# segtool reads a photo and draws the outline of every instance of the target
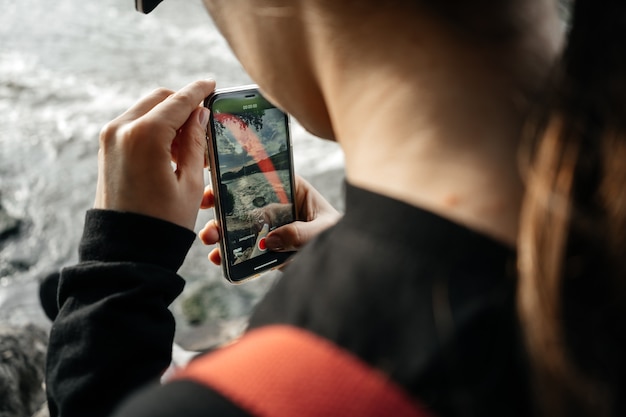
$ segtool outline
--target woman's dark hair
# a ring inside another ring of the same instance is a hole
[[[544,414],[551,416],[626,416],[626,0],[576,0],[574,5],[567,43],[547,91],[546,105],[533,120],[534,143],[530,167],[526,175],[527,189],[523,207],[519,245],[519,264],[520,276],[518,305],[533,368],[535,393]]]

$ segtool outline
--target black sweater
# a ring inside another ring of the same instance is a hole
[[[250,329],[277,323],[302,327],[333,342],[383,372],[438,416],[530,415],[531,411],[525,363],[515,311],[515,254],[510,249],[486,237],[416,207],[347,185],[345,215],[339,223],[302,249],[286,269],[281,279],[258,306],[250,321]],[[177,381],[159,387],[158,377],[169,364],[175,323],[167,307],[182,290],[184,282],[176,274],[195,235],[189,231],[163,221],[132,214],[93,210],[87,216],[78,265],[63,269],[59,291],[60,312],[52,328],[48,358],[47,384],[51,416],[150,416],[246,416],[245,411],[210,388],[195,382]]]

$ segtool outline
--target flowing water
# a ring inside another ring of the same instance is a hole
[[[0,321],[18,324],[33,322],[47,327],[49,323],[40,309],[37,293],[39,279],[48,273],[76,261],[84,213],[93,202],[97,170],[96,161],[99,132],[102,126],[144,95],[159,86],[177,89],[196,79],[212,77],[223,87],[250,83],[249,79],[208,17],[200,0],[167,0],[148,16],[135,12],[133,0],[86,1],[82,0],[0,0],[0,204],[9,216],[20,221],[19,233],[0,240]],[[190,347],[209,344],[224,338],[241,326],[254,303],[277,277],[266,277],[241,286],[231,286],[222,280],[220,269],[205,260],[209,249],[196,242],[179,273],[188,281],[187,289],[172,308],[179,323],[178,339]],[[341,152],[335,144],[321,141],[308,134],[295,122],[293,127],[296,170],[315,184],[334,204],[339,204],[343,162]],[[210,211],[200,215],[197,228],[213,216]]]

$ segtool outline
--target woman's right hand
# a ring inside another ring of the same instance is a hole
[[[334,224],[341,218],[341,214],[314,188],[300,176],[296,176],[296,206],[298,210],[298,221],[279,227],[268,234],[266,241],[268,249],[279,252],[290,251],[295,251],[299,249],[314,237]],[[212,245],[220,241],[220,230],[216,221],[211,219],[199,233],[200,238],[205,245]],[[202,202],[202,209],[212,208],[214,204],[214,195],[211,187],[206,188]],[[219,248],[215,248],[209,254],[209,258],[214,264],[221,265],[221,256]]]
[[[98,155],[98,180],[94,208],[135,213],[158,218],[193,230],[196,220],[204,186],[203,172],[206,152],[206,131],[210,111],[200,106],[202,100],[214,90],[215,82],[211,80],[201,80],[187,85],[177,92],[164,89],[158,89],[140,100],[128,110],[105,126],[100,134],[100,147]],[[173,170],[172,161],[177,165]]]

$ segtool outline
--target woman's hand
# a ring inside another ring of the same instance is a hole
[[[280,227],[269,233],[266,239],[267,248],[274,251],[293,251],[298,249],[318,234],[334,224],[340,219],[341,215],[319,192],[300,176],[296,176],[296,206],[299,211],[297,217],[301,220]],[[220,231],[216,221],[212,219],[199,233],[199,237],[205,245],[212,245],[218,242],[220,237]],[[205,191],[201,206],[204,209],[214,207],[214,195],[211,188],[207,187]],[[221,255],[218,247],[209,253],[209,258],[214,264],[221,265]],[[265,213],[265,217],[271,219],[276,213]]]
[[[191,83],[177,92],[160,89],[145,97],[124,113],[105,126],[100,135],[100,147],[98,161],[99,169],[95,208],[138,213],[162,219],[193,230],[203,194],[204,183],[203,172],[206,150],[206,130],[209,118],[208,110],[198,105],[215,89],[215,81],[204,80]],[[176,163],[174,169],[171,162]]]

